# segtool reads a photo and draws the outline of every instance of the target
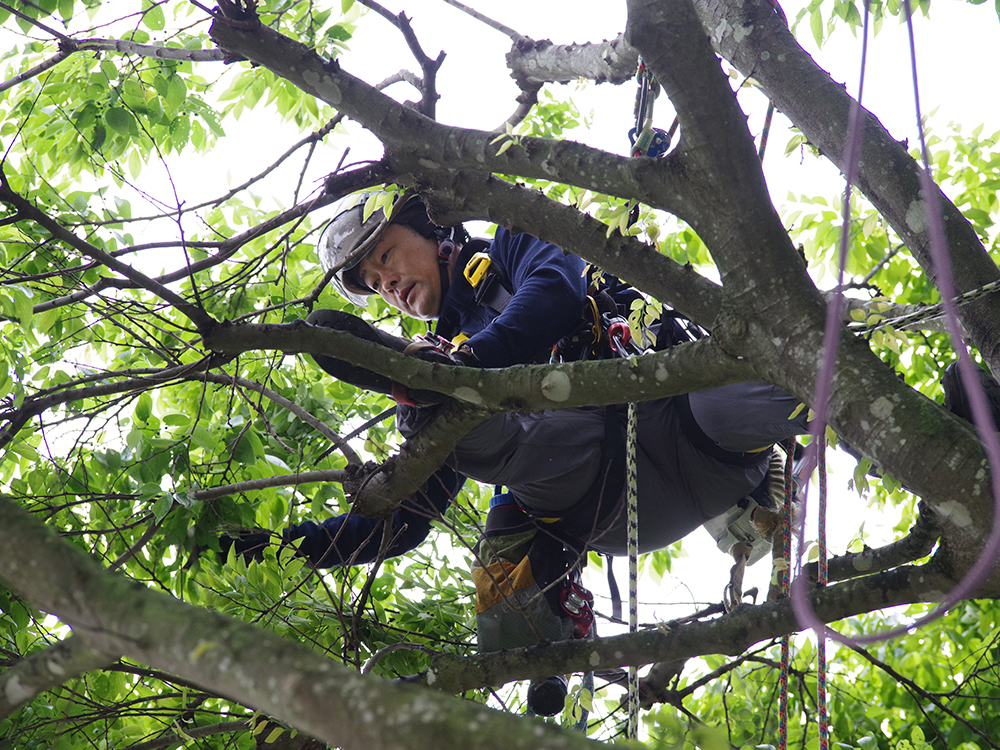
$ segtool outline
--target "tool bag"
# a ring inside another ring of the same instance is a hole
[[[479,649],[482,653],[589,636],[593,624],[592,596],[579,582],[579,552],[569,547],[541,521],[530,516],[515,503],[509,493],[494,498],[487,519],[485,533],[476,546],[472,574],[476,590],[476,613]]]

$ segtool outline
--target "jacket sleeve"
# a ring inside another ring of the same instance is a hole
[[[327,568],[348,564],[366,564],[376,559],[382,540],[382,521],[378,518],[366,518],[348,513],[333,517],[319,523],[309,521],[286,528],[282,535],[286,542],[302,539],[298,551],[317,567]],[[387,551],[387,557],[399,556],[417,547],[428,535],[432,521],[441,517],[464,483],[465,478],[450,467],[442,466],[428,481],[423,490],[402,503],[392,516],[393,539]]]
[[[491,258],[505,271],[513,291],[512,299],[504,311],[482,330],[471,337],[467,343],[483,367],[504,367],[532,361],[552,347],[558,340],[571,331],[580,320],[586,295],[585,262],[578,257],[566,254],[558,247],[526,234],[511,235],[506,229],[499,228],[490,249]]]

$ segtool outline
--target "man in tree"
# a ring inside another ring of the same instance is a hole
[[[337,216],[323,232],[318,247],[324,267],[337,269],[332,282],[342,295],[360,305],[374,292],[407,316],[436,322],[437,345],[410,342],[390,335],[343,311],[316,310],[308,320],[444,365],[493,368],[549,361],[553,349],[567,359],[600,356],[610,337],[600,324],[611,322],[611,338],[628,330],[619,316],[639,295],[616,281],[590,298],[584,261],[531,236],[499,228],[493,241],[470,240],[463,227],[443,228],[431,223],[419,198],[401,198],[388,220],[380,208],[364,220],[364,201]],[[426,535],[431,520],[444,510],[464,476],[510,488],[510,498],[531,517],[549,519],[547,528],[604,554],[626,554],[623,412],[615,407],[582,407],[527,414],[510,412],[491,417],[460,441],[449,464],[432,477],[424,492],[399,508],[393,524],[400,531],[388,553],[398,555],[416,546]],[[639,408],[637,447],[640,552],[658,550],[726,511],[763,483],[772,444],[807,430],[807,412],[796,399],[770,384],[750,382],[644,403]],[[303,539],[299,549],[320,566],[372,560],[378,548],[374,520],[339,515],[321,524],[309,522],[286,529],[285,539]],[[399,402],[397,424],[404,437],[415,436],[433,415],[435,394],[413,394],[382,376],[329,357],[316,356],[317,363],[336,378],[391,395]],[[659,349],[689,339],[682,324],[668,313],[651,330]]]

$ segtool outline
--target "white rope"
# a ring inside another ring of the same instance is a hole
[[[629,569],[629,633],[636,633],[638,629],[638,609],[637,588],[638,566],[638,518],[636,452],[637,432],[637,410],[635,402],[628,404],[627,449],[627,522]],[[639,700],[637,667],[633,665],[628,669],[628,714],[627,735],[628,739],[636,739],[638,731],[638,716]]]

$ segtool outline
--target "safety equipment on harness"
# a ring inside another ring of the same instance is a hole
[[[389,224],[403,224],[422,236],[438,241],[438,256],[442,285],[442,299],[447,292],[449,281],[447,267],[451,255],[469,239],[463,227],[442,228],[430,222],[424,205],[418,195],[410,193],[399,197],[387,216],[381,207],[373,210],[368,218],[364,218],[366,204],[375,198],[373,194],[364,194],[356,204],[334,217],[321,232],[317,245],[317,251],[323,269],[328,272],[336,268],[331,282],[339,294],[359,306],[366,306],[366,296],[376,293],[362,281],[358,272],[359,265],[378,243]]]
[[[578,551],[568,548],[558,536],[541,521],[531,517],[510,499],[510,503],[495,505],[488,513],[484,534],[476,546],[472,574],[476,590],[477,631],[480,651],[485,652],[529,646],[542,642],[587,637],[593,625],[592,596],[579,582]]]

